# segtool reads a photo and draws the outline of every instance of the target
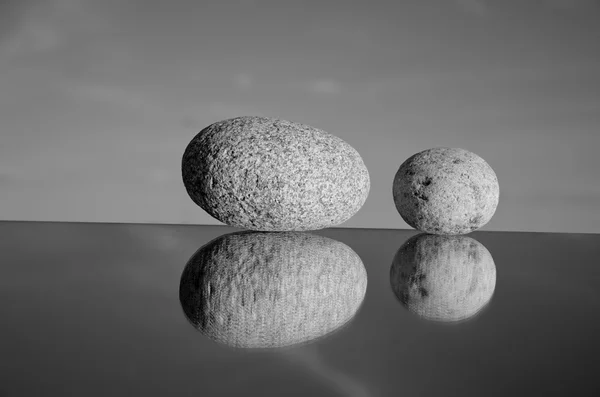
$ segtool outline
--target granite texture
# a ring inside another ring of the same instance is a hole
[[[420,234],[412,237],[403,244],[395,255],[390,271],[391,287],[401,302],[409,311],[429,320],[452,322],[464,320],[477,314],[492,298],[496,282],[496,268],[490,252],[480,243],[474,239],[466,236],[444,236],[429,234]]]
[[[369,173],[359,153],[343,140],[322,130],[298,123],[266,117],[243,116],[214,123],[204,129],[193,138],[185,150],[182,160],[182,174],[185,187],[192,200],[213,217],[227,225],[259,231],[297,231],[316,230],[341,224],[348,220],[362,207],[368,196],[370,185]]]
[[[417,230],[433,234],[450,235],[467,234],[484,226],[492,217],[497,207],[499,199],[499,185],[495,172],[482,158],[467,150],[456,148],[433,148],[418,153],[410,157],[399,167],[393,182],[393,196],[396,208],[405,222]]]
[[[233,347],[248,348],[271,348],[301,344],[329,334],[345,324],[355,315],[365,296],[367,285],[367,273],[361,259],[350,247],[336,240],[304,232],[255,232],[245,231],[222,236],[201,247],[189,260],[182,274],[180,286],[180,299],[183,310],[191,324],[211,339]]]

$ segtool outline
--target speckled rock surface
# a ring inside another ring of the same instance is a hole
[[[401,165],[394,178],[393,185],[393,196],[396,208],[405,222],[417,230],[433,234],[449,235],[466,234],[478,229],[489,222],[496,210],[499,199],[499,185],[495,172],[482,158],[467,150],[456,148],[433,148],[418,153],[410,157]]]
[[[390,273],[392,287],[397,297],[408,310],[426,319],[447,322],[464,320],[478,313],[492,298],[496,282],[496,268],[491,254],[481,243],[467,236],[443,236],[428,234],[420,234],[412,237],[404,243],[395,255]]]
[[[231,226],[260,231],[296,231],[315,230],[338,225],[348,220],[362,207],[368,195],[370,186],[369,173],[359,153],[343,140],[320,129],[289,121],[264,117],[243,116],[211,124],[194,137],[185,150],[182,160],[182,174],[184,184],[189,195],[195,203],[216,219]]]
[[[184,313],[193,326],[210,338],[233,347],[252,348],[268,348],[288,346],[307,342],[331,333],[348,322],[358,310],[365,296],[367,285],[367,274],[361,259],[350,247],[336,240],[308,233],[296,232],[285,232],[281,233],[245,231],[222,236],[201,247],[189,260],[182,274],[180,286],[180,299]]]

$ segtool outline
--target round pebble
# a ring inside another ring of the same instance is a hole
[[[450,322],[468,319],[476,314],[489,303],[493,295],[496,282],[496,269],[492,256],[484,246],[474,239],[466,236],[444,236],[429,234],[420,234],[411,238],[404,243],[395,255],[390,273],[391,285],[396,295],[404,306],[411,312],[423,318],[430,320]]]
[[[347,245],[332,239],[308,233],[294,232],[275,233],[246,231],[224,235],[203,246],[190,258],[181,276],[180,289],[180,300],[184,313],[192,325],[212,340],[234,347],[249,348],[270,348],[294,345],[307,342],[331,333],[349,322],[359,308],[365,296],[367,285],[367,273],[360,257]]]
[[[316,230],[339,225],[349,219],[362,207],[368,195],[370,186],[369,173],[359,153],[343,140],[322,130],[306,125],[274,118],[243,116],[214,123],[200,131],[191,141],[185,150],[182,160],[182,174],[185,187],[192,200],[214,218],[228,225],[258,231],[297,231]]]
[[[499,185],[495,172],[481,157],[469,151],[458,148],[433,148],[418,153],[410,157],[401,165],[394,178],[393,185],[393,196],[396,209],[407,224],[420,231],[433,234],[450,235],[467,234],[484,226],[492,217],[497,207],[499,199]]]

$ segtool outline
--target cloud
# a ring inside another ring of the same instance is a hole
[[[489,11],[488,6],[483,0],[456,0],[456,5],[463,10],[468,13],[473,14],[480,16],[487,15]]]
[[[339,46],[355,49],[361,51],[370,46],[376,45],[375,39],[373,33],[362,27],[354,25],[323,24],[316,21],[312,23],[307,22],[303,34],[307,40],[317,40],[322,43],[326,43],[335,47]]]
[[[236,117],[241,116],[265,116],[264,114],[253,109],[249,107],[236,105],[229,103],[216,101],[209,104],[206,110],[208,111],[209,115],[219,118],[223,119]]]
[[[3,187],[13,185],[19,182],[18,178],[8,172],[0,171],[0,186]]]
[[[233,104],[229,102],[214,101],[207,104],[199,103],[194,106],[188,106],[184,114],[179,121],[179,125],[186,130],[193,130],[198,132],[202,129],[215,122],[231,118],[242,116],[251,116],[278,117],[271,114],[267,114],[249,106]]]
[[[306,85],[307,91],[318,94],[337,94],[341,92],[341,86],[338,82],[328,79],[323,79],[319,80],[315,80],[310,82]]]
[[[574,10],[595,5],[595,0],[545,0],[539,3],[541,7],[549,7],[564,10]],[[489,14],[490,10],[490,6],[486,0],[455,0],[457,6],[464,11],[471,14],[482,16]]]
[[[594,0],[546,0],[546,4],[551,7],[560,9],[565,10],[572,10],[590,6],[595,5]]]
[[[33,182],[38,183],[44,180],[44,176],[43,172],[47,169],[41,170],[27,164],[17,165],[13,164],[13,165],[0,164],[0,186],[5,187],[23,186]]]
[[[164,169],[159,169],[150,170],[147,174],[147,180],[154,184],[164,184],[171,181],[175,180],[173,173]]]
[[[6,45],[5,50],[10,54],[33,52],[47,52],[59,47],[63,41],[63,39],[60,32],[52,26],[42,23],[34,23],[28,22],[25,28],[16,35],[11,38]]]
[[[234,85],[239,88],[246,89],[247,89],[253,86],[254,82],[254,81],[253,77],[249,74],[245,73],[239,73],[234,76]]]
[[[150,113],[154,115],[162,115],[164,111],[160,104],[153,100],[148,96],[134,90],[112,85],[77,83],[77,81],[64,89],[79,100],[88,100],[102,102],[127,109]]]
[[[74,35],[80,36],[82,34],[96,32],[98,28],[106,27],[95,15],[89,11],[85,0],[48,0],[37,2],[27,6],[20,21],[14,28],[13,32],[7,32],[7,37],[0,49],[3,55],[10,57],[15,56],[50,52],[58,49],[67,44]]]

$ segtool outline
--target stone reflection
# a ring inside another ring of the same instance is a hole
[[[365,296],[367,284],[367,273],[361,259],[350,247],[336,240],[303,232],[254,232],[246,231],[223,235],[202,247],[190,258],[182,274],[180,285],[180,301],[185,315],[194,326],[211,339],[234,347],[249,348],[270,348],[294,345],[310,341],[334,331],[349,321],[357,311]]]
[[[403,244],[397,252],[392,263],[390,274],[392,289],[403,305],[410,311],[428,320],[451,322],[464,320],[476,315],[491,299],[496,285],[496,268],[490,252],[480,243],[474,239],[466,236],[447,236],[427,234],[423,233],[412,237]]]

